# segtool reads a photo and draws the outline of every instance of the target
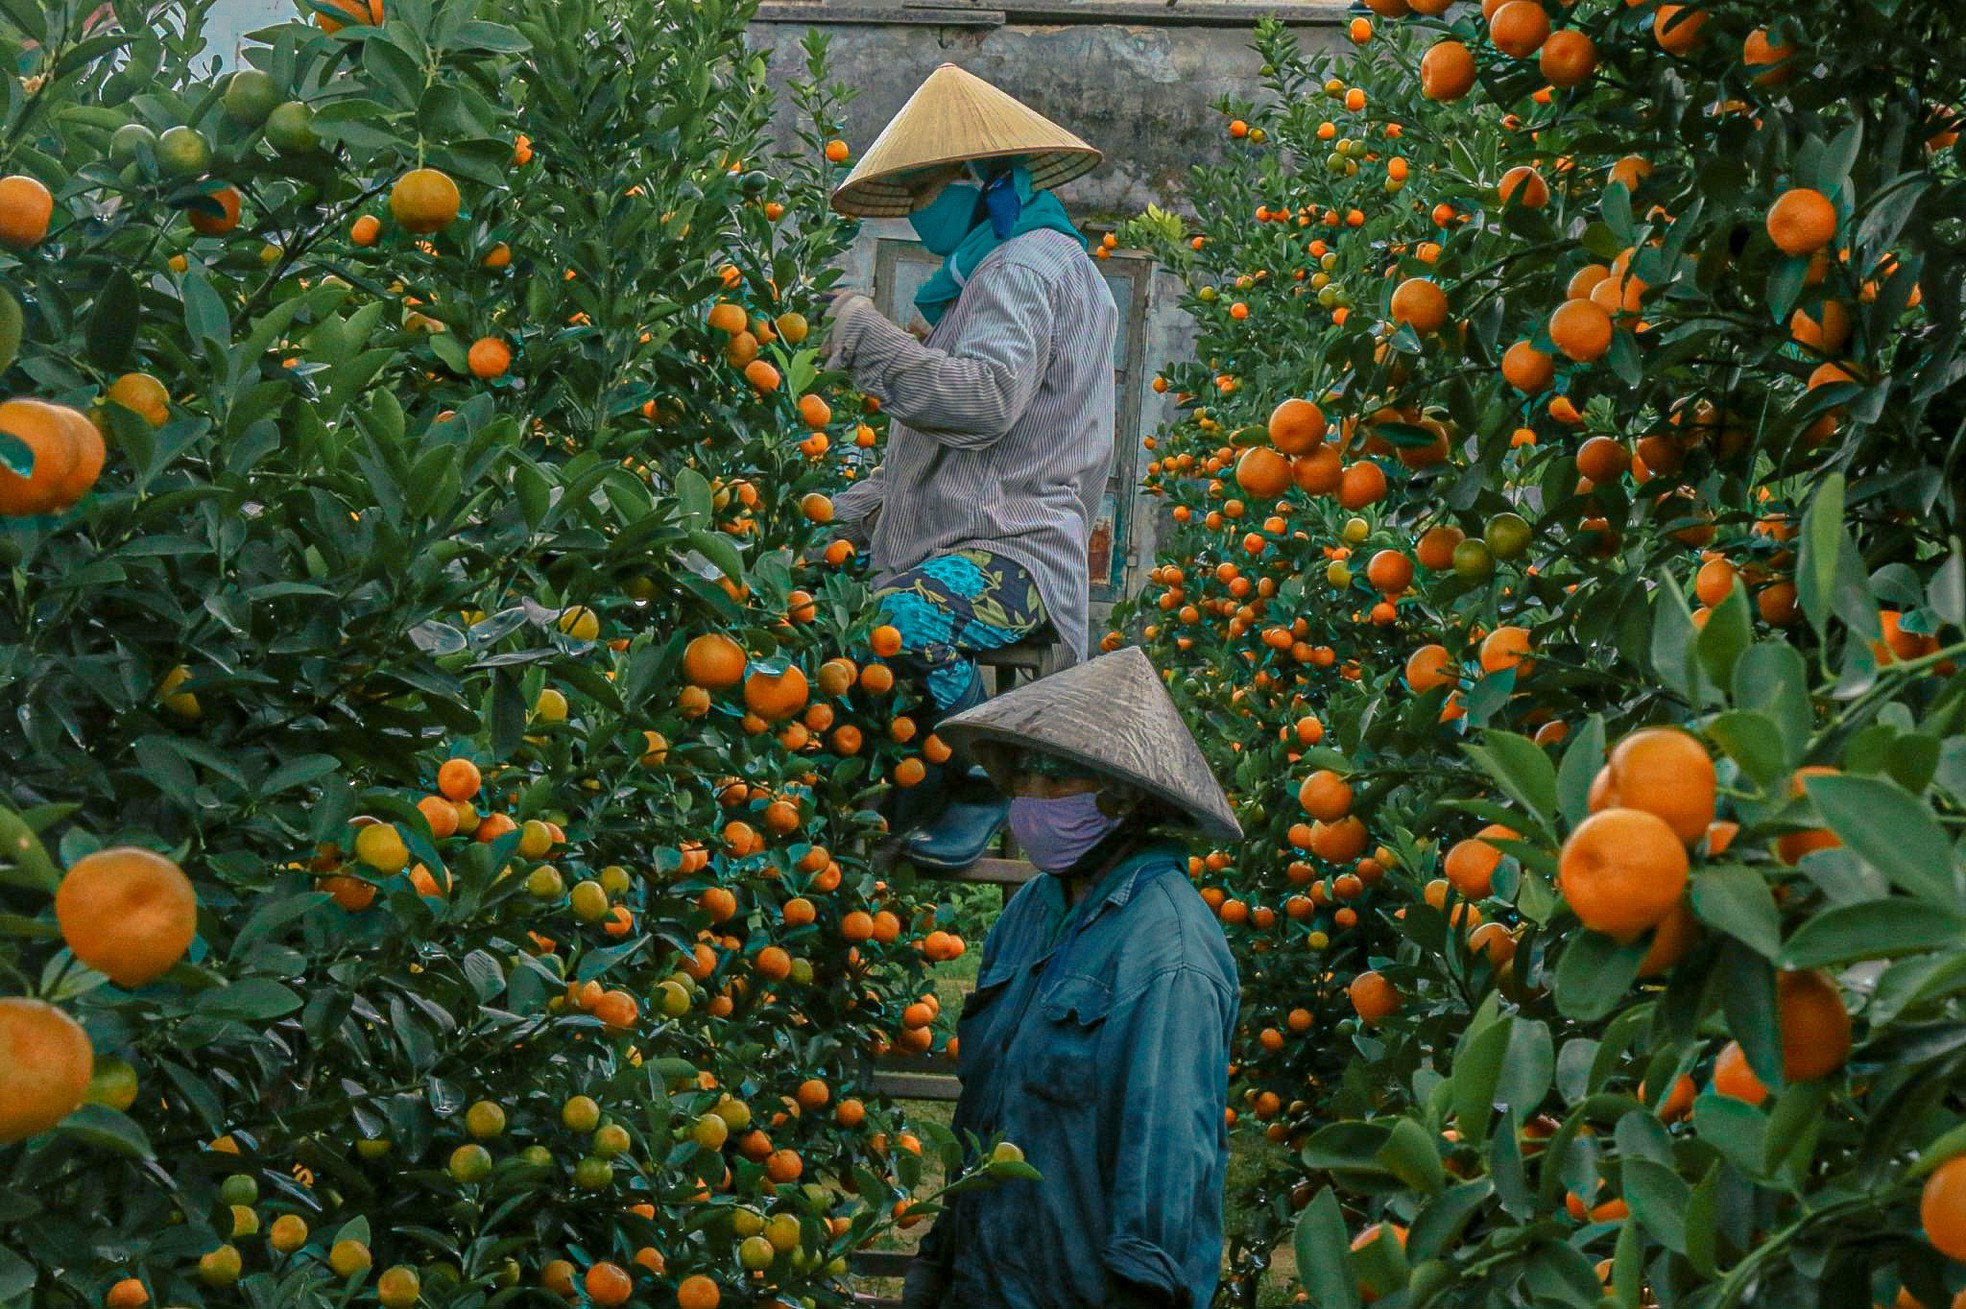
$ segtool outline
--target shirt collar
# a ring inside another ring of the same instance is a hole
[[[1141,875],[1153,862],[1152,856],[1175,853],[1173,845],[1157,841],[1133,852],[1099,877],[1093,884],[1080,904],[1089,905],[1082,917],[1089,920],[1107,905],[1122,909],[1133,895]]]

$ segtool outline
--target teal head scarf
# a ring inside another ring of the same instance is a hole
[[[1034,190],[1029,169],[1020,162],[1004,167],[1002,160],[983,165],[970,164],[970,178],[949,183],[930,205],[910,216],[918,234],[931,252],[945,256],[942,264],[917,293],[914,302],[928,324],[935,325],[958,297],[970,274],[1000,245],[1018,235],[1035,230],[1061,231],[1085,245],[1084,236],[1072,225],[1060,200],[1051,192]]]

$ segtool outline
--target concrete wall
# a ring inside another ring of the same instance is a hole
[[[1017,22],[1015,10],[996,10],[979,23],[976,10],[947,10],[954,22],[930,23],[935,13],[915,5],[899,8],[907,22],[871,22],[880,6],[838,6],[862,22],[802,22],[799,17],[826,11],[824,4],[765,4],[750,33],[770,58],[775,80],[802,74],[801,38],[814,25],[830,34],[833,79],[858,91],[847,107],[845,139],[859,149],[868,145],[939,63],[956,63],[1103,149],[1106,162],[1059,193],[1077,217],[1126,218],[1153,201],[1166,208],[1183,204],[1188,167],[1222,157],[1224,121],[1212,106],[1225,96],[1253,96],[1260,80],[1260,60],[1250,48],[1251,6],[1217,6],[1221,26],[1202,26],[1193,20],[1194,0],[1183,11],[1161,4],[1124,7],[1131,12],[1188,16],[1184,26],[1161,22]],[[1306,43],[1336,43],[1347,5],[1313,0],[1279,10],[1300,10],[1298,37]],[[1035,13],[1070,12],[1072,6],[1047,6]]]
[[[293,18],[299,11],[291,0],[218,0],[208,15],[205,31],[207,46],[201,58],[215,56],[221,59],[226,69],[239,67],[238,53],[247,33]]]
[[[1178,26],[1139,23],[932,23],[919,20],[906,22],[826,22],[817,24],[830,35],[833,78],[858,92],[848,106],[846,139],[858,149],[866,147],[936,65],[952,61],[1006,91],[1103,150],[1107,158],[1098,170],[1060,192],[1076,215],[1124,217],[1137,213],[1148,203],[1179,201],[1190,167],[1219,158],[1226,141],[1223,117],[1212,107],[1227,95],[1247,100],[1258,95],[1260,59],[1250,47],[1252,25]],[[790,79],[803,73],[799,43],[812,22],[772,21],[753,24],[754,41],[769,54],[774,77]],[[1344,6],[1316,5],[1322,23],[1299,30],[1305,43],[1336,41]],[[806,13],[824,6],[801,5],[782,8]]]

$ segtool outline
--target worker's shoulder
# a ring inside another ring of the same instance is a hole
[[[1138,872],[1129,907],[1133,920],[1165,920],[1168,924],[1186,927],[1200,922],[1215,928],[1216,919],[1189,878],[1178,856],[1170,855],[1144,864]]]
[[[1186,867],[1177,857],[1142,866],[1123,917],[1127,940],[1138,944],[1133,951],[1136,968],[1150,973],[1176,968],[1195,970],[1234,983],[1234,966],[1221,925],[1186,874]]]
[[[1094,280],[1102,282],[1083,243],[1067,233],[1047,228],[1022,233],[1007,240],[994,252],[990,261],[1006,269],[1016,269],[1038,274],[1051,281],[1075,280],[1089,276]]]

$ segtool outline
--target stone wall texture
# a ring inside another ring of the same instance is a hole
[[[834,77],[858,93],[848,110],[847,140],[864,148],[937,64],[954,62],[1000,87],[1106,152],[1101,168],[1060,192],[1076,214],[1101,218],[1129,217],[1150,202],[1179,206],[1190,167],[1219,157],[1225,138],[1215,105],[1226,96],[1248,99],[1258,95],[1260,60],[1250,47],[1251,25],[1245,20],[1210,26],[1115,21],[1108,23],[954,23],[865,21],[877,7],[840,6],[841,17],[856,16],[864,21],[760,22],[751,28],[758,46],[769,54],[774,77],[792,77],[801,71],[800,39],[813,24],[830,34]],[[1338,41],[1346,5],[1320,2],[1304,5],[1307,25],[1297,31],[1306,44]],[[799,5],[789,13],[820,11],[824,5]]]

